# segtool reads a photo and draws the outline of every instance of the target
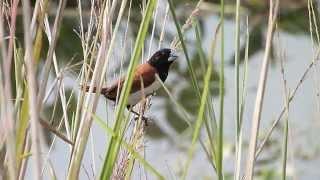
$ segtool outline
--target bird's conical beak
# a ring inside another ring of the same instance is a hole
[[[177,59],[178,55],[176,54],[172,51],[170,54],[168,61],[171,62],[172,62]]]

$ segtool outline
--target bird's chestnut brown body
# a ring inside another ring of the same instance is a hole
[[[168,75],[169,68],[171,64],[177,57],[171,49],[161,49],[154,54],[146,63],[138,65],[134,72],[134,76],[132,85],[127,105],[129,106],[133,106],[139,102],[143,97],[143,96],[147,96],[151,94],[159,88],[161,87],[161,83],[157,81],[156,75],[159,75],[160,79],[164,82]],[[108,87],[102,87],[101,92],[108,100],[117,101],[118,93],[121,92],[124,82],[125,78],[123,77],[118,80]],[[87,92],[89,89],[89,85],[85,89]],[[94,88],[92,92],[96,92],[96,88]]]

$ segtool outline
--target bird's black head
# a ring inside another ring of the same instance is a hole
[[[153,54],[151,58],[148,61],[149,64],[156,68],[162,81],[163,81],[166,79],[170,65],[176,60],[178,56],[174,53],[174,50],[166,48],[162,49]]]
[[[150,59],[149,59],[148,63],[152,65],[152,66],[160,69],[164,67],[169,67],[174,61],[178,56],[176,55],[172,49],[164,48],[154,53]]]

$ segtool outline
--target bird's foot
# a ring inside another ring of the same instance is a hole
[[[133,119],[136,121],[138,120],[140,116],[141,116],[142,120],[144,121],[144,125],[147,126],[148,126],[148,122],[149,120],[147,119],[150,119],[146,117],[142,115],[142,117],[138,112],[132,110],[130,111],[136,115],[137,116]]]
[[[148,125],[149,118],[142,116],[142,121],[143,121],[145,126],[149,126]],[[134,119],[135,121],[139,120],[139,116],[136,116]]]

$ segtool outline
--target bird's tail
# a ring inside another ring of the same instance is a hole
[[[108,94],[109,88],[105,87],[103,87],[102,89],[101,87],[101,92],[100,93],[104,95]],[[86,85],[81,85],[81,89],[86,92],[89,92],[90,86]],[[93,91],[91,92],[96,93],[97,92],[97,88],[95,87],[93,87]]]

